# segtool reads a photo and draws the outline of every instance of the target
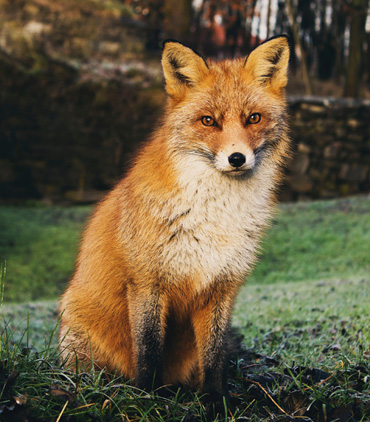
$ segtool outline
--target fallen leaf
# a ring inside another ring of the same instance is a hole
[[[76,399],[76,395],[67,391],[62,389],[58,384],[52,384],[50,388],[50,394],[55,397],[57,397],[63,400],[63,401],[67,401],[71,403],[74,403]]]

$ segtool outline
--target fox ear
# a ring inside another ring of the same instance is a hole
[[[261,44],[255,49],[250,54],[247,58],[244,65],[246,70],[250,73],[257,82],[262,85],[269,85],[275,91],[280,94],[287,84],[287,75],[289,59],[289,47],[288,36],[282,35],[270,39]]]
[[[186,90],[197,84],[205,77],[208,72],[208,67],[206,61],[199,55],[196,52],[176,41],[168,40],[163,43],[162,64],[166,85],[166,90],[169,95],[177,98],[181,98],[185,95]]]

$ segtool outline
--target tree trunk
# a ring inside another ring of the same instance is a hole
[[[253,21],[255,17],[255,11],[257,0],[252,0],[251,4],[249,3],[250,5],[247,10],[248,12],[248,16],[246,22],[244,34],[244,49],[246,49],[248,53],[252,50],[255,45],[252,46],[252,31]]]
[[[307,65],[306,57],[306,53],[302,45],[299,35],[298,28],[296,22],[296,18],[295,14],[293,10],[292,0],[286,0],[287,11],[290,25],[292,30],[293,35],[296,46],[299,50],[301,62],[302,75],[306,90],[307,95],[313,95],[313,91],[312,82],[309,76]]]
[[[271,0],[268,0],[268,4],[267,19],[267,33],[266,38],[269,39],[270,37],[270,28],[271,12]]]
[[[185,42],[189,40],[190,36],[190,30],[192,11],[192,0],[165,0],[165,11],[164,30],[164,34],[166,38],[173,38]]]
[[[351,7],[352,12],[351,16],[350,33],[350,41],[348,61],[345,81],[344,96],[349,97],[358,97],[359,93],[359,88],[361,81],[363,60],[362,58],[364,51],[364,44],[366,31],[365,27],[369,2],[369,0],[352,0]]]
[[[344,56],[344,41],[346,25],[346,16],[343,7],[342,3],[337,2],[333,6],[333,11],[332,24],[334,29],[333,34],[336,41],[335,44],[336,53],[334,69],[334,77],[337,84],[342,83],[342,77],[345,73]]]

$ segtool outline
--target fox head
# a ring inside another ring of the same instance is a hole
[[[276,155],[276,160],[281,161],[287,146],[281,145],[286,133],[285,115],[286,111],[285,90],[289,57],[289,44],[286,36],[277,36],[263,43],[250,53],[248,57],[217,62],[205,59],[191,49],[176,41],[170,40],[164,42],[162,61],[166,90],[169,96],[166,120],[170,126],[176,149],[196,155],[219,171],[231,176],[238,176],[251,173],[265,156]]]

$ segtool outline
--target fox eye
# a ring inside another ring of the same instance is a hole
[[[247,122],[247,123],[251,124],[255,124],[260,122],[261,120],[261,114],[259,113],[255,113],[251,114]]]
[[[203,116],[201,119],[202,124],[206,126],[215,126],[216,124],[215,120],[212,117],[208,116]]]

